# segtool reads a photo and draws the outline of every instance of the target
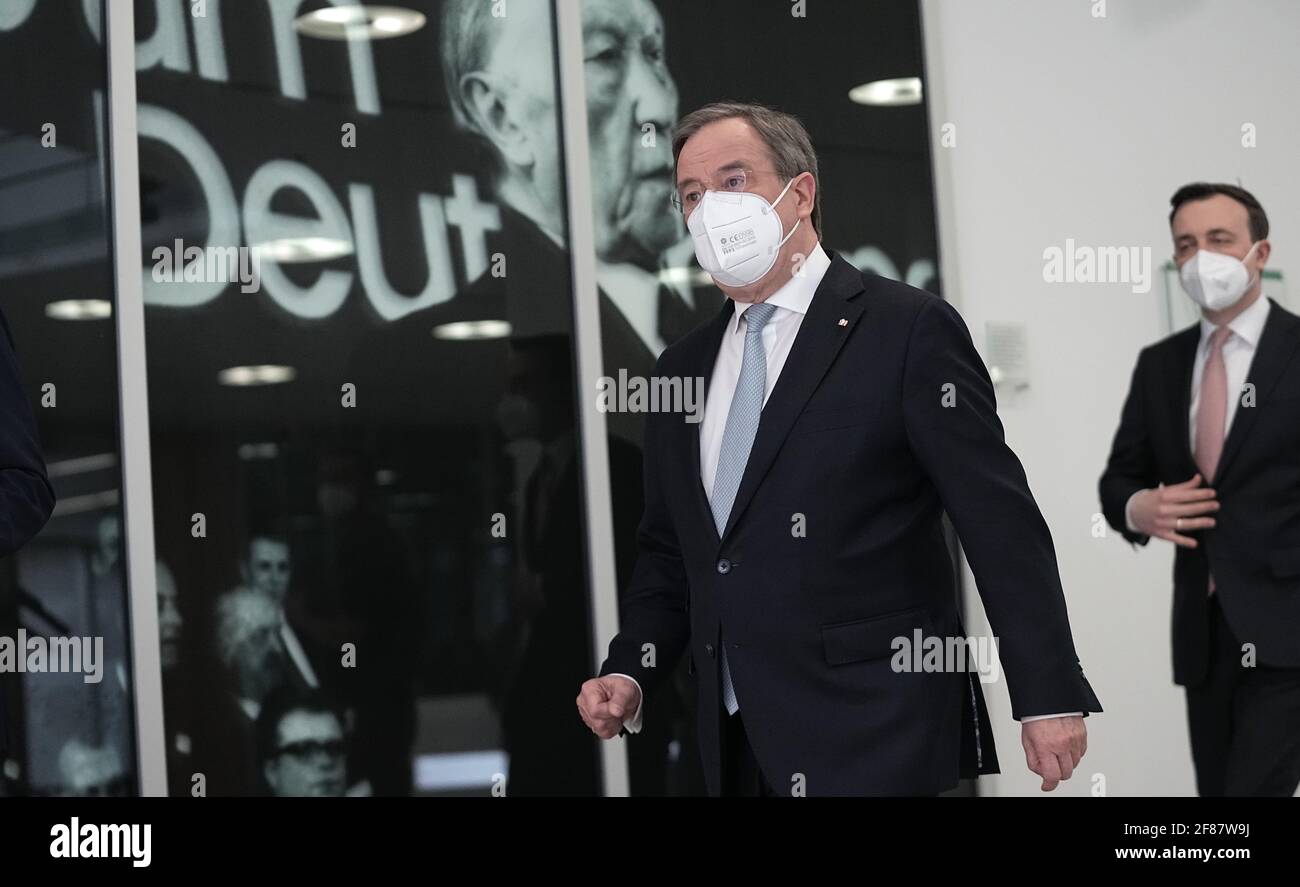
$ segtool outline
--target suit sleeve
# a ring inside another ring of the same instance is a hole
[[[1099,490],[1104,515],[1108,523],[1131,543],[1145,545],[1151,537],[1131,531],[1128,527],[1126,512],[1127,503],[1134,493],[1157,485],[1159,480],[1153,449],[1150,442],[1142,392],[1147,351],[1139,355],[1105,470],[1099,482]]]
[[[1050,532],[1032,496],[1022,466],[1006,443],[997,413],[993,385],[959,314],[947,302],[929,297],[915,319],[908,344],[903,385],[905,425],[911,448],[931,479],[960,538],[997,641],[1000,660],[1007,677],[1014,718],[1055,713],[1102,711],[1099,703],[1084,675],[1075,651]]]
[[[664,495],[661,462],[661,444],[665,422],[682,421],[681,414],[650,412],[647,421],[643,463],[644,509],[637,531],[637,556],[631,579],[620,599],[620,631],[610,643],[608,656],[598,673],[602,676],[617,672],[630,676],[640,684],[643,694],[642,709],[662,682],[668,679],[686,647],[689,638],[688,583],[677,537]],[[647,657],[648,650],[653,650],[653,658]]]
[[[0,313],[0,558],[12,555],[40,531],[49,518],[54,506],[54,494],[48,481],[30,405],[22,387],[12,338],[5,318]]]

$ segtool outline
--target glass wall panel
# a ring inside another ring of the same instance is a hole
[[[106,55],[97,38],[102,31],[101,3],[73,0],[9,0],[0,9],[0,243],[0,341],[0,759],[0,795],[121,795],[135,792],[136,772],[121,504],[114,282],[106,181]],[[57,504],[44,522],[51,489]]]
[[[597,794],[600,790],[596,742],[573,706],[578,687],[593,670],[576,416],[572,307],[551,6],[543,0],[411,2],[379,15],[321,1],[208,2],[203,17],[181,0],[140,0],[136,11],[146,315],[158,558],[165,565],[164,684],[172,792],[179,794]]]

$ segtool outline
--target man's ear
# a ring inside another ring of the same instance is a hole
[[[1255,257],[1261,269],[1267,264],[1267,261],[1271,254],[1271,243],[1266,239],[1258,241],[1255,251]]]
[[[512,167],[530,167],[534,161],[534,154],[528,133],[513,120],[512,114],[499,78],[486,72],[471,72],[462,77],[459,86],[464,101],[463,105],[471,119],[472,128],[489,141]]]
[[[811,224],[816,199],[817,183],[811,173],[803,173],[790,189],[796,195],[796,208],[801,219],[806,219]]]

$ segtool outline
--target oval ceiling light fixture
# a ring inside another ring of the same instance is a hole
[[[874,81],[857,86],[850,90],[848,95],[851,101],[863,105],[889,107],[921,104],[923,94],[922,80],[918,77],[904,77]]]
[[[511,334],[512,328],[508,321],[487,319],[481,320],[452,322],[435,326],[432,331],[434,338],[452,341],[469,341],[505,338]]]
[[[294,21],[294,29],[305,36],[331,40],[344,40],[360,38],[383,39],[401,36],[412,33],[425,27],[427,17],[416,11],[394,6],[354,5],[350,6],[330,6],[304,14]]]
[[[272,460],[279,457],[279,446],[273,442],[262,442],[260,443],[243,443],[238,448],[239,458],[244,461]]]
[[[293,367],[281,365],[252,365],[231,367],[218,372],[218,382],[224,386],[243,387],[282,384],[292,381],[296,376],[296,371]]]
[[[48,318],[56,320],[73,321],[100,320],[112,317],[112,304],[108,300],[100,299],[67,299],[48,303],[45,307],[45,313]]]
[[[253,249],[258,259],[263,259],[282,264],[289,264],[329,260],[353,254],[354,250],[353,244],[347,240],[323,237],[287,237],[255,245]]]

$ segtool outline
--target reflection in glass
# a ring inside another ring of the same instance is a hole
[[[404,3],[424,24],[398,36],[305,27],[321,3],[210,7],[208,18],[174,20],[138,2],[138,79],[146,314],[157,551],[168,578],[160,605],[171,791],[214,795],[597,794],[600,790],[596,742],[573,707],[578,685],[593,671],[575,401],[572,315],[550,2],[513,0],[502,17],[486,2]]]
[[[16,506],[15,489],[46,471],[58,502],[47,524],[15,555],[8,544],[0,557],[0,794],[123,795],[136,791],[121,511],[113,272],[108,256],[109,237],[103,140],[105,56],[93,37],[101,28],[99,4],[58,1],[8,4],[0,23],[0,70],[7,87],[0,96],[0,300],[8,330],[0,330],[0,424],[1,526],[28,524],[27,506]],[[15,465],[12,444],[34,409],[37,422],[28,466]]]

